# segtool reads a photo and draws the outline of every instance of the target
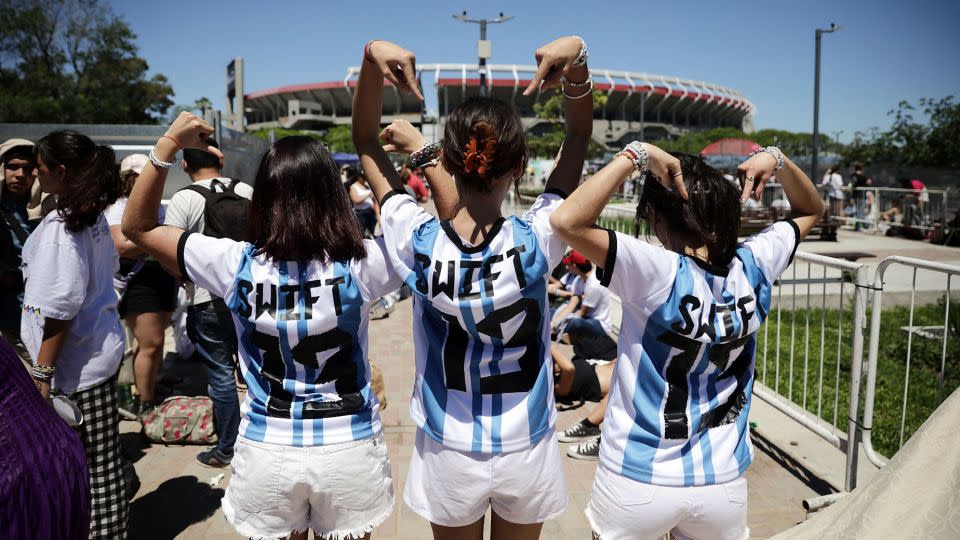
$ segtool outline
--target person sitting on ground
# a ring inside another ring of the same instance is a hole
[[[616,357],[617,344],[615,336],[614,317],[615,301],[610,292],[597,278],[592,263],[584,258],[584,264],[576,267],[584,281],[584,292],[582,296],[580,309],[572,316],[566,318],[558,327],[557,332],[561,340],[572,345],[576,355],[586,359],[610,360]]]
[[[551,336],[554,337],[561,324],[570,316],[577,312],[584,292],[585,284],[582,269],[588,269],[593,266],[579,253],[571,251],[562,261],[567,271],[559,280],[550,276],[548,288],[548,293],[553,297],[559,300],[559,304],[550,308]]]
[[[156,384],[163,358],[165,333],[176,305],[178,282],[160,266],[157,261],[144,255],[143,251],[123,235],[120,225],[127,200],[140,173],[148,161],[148,156],[141,154],[130,154],[120,162],[121,196],[105,213],[115,245],[120,258],[120,270],[114,280],[121,297],[117,310],[136,340],[133,368],[138,398],[135,404],[136,414],[142,418],[151,410],[160,404],[155,392]],[[158,213],[158,223],[163,223],[166,213],[162,207]]]
[[[201,119],[184,111],[159,140],[130,197],[122,224],[122,232],[182,279],[193,281],[226,301],[231,328],[240,344],[241,371],[248,385],[230,481],[221,505],[228,521],[242,536],[307,538],[310,528],[318,539],[369,538],[372,530],[390,516],[394,503],[393,483],[368,358],[368,315],[371,304],[402,282],[387,260],[383,241],[364,240],[333,158],[324,144],[304,135],[281,138],[266,149],[257,170],[244,239],[216,238],[170,226],[157,227],[155,219],[170,163],[180,145],[215,154],[219,151],[205,142],[213,128]]]
[[[646,142],[629,143],[605,168],[577,189],[550,218],[559,235],[598,266],[599,282],[622,299],[623,317],[618,356],[602,432],[597,473],[586,514],[595,535],[601,538],[658,538],[668,534],[692,538],[747,538],[747,482],[743,475],[753,458],[748,422],[755,368],[756,334],[770,310],[772,285],[789,265],[800,242],[820,220],[825,207],[811,180],[776,147],[766,147],[738,167],[743,193],[697,155],[668,153]],[[648,173],[636,216],[646,221],[663,247],[595,226],[596,220],[631,171]],[[751,195],[760,198],[766,181],[775,170],[793,211],[789,220],[777,222],[739,244],[740,203]]]
[[[216,433],[218,437],[217,446],[198,453],[197,460],[205,466],[218,468],[227,466],[232,458],[240,421],[240,408],[237,392],[234,358],[238,351],[233,323],[223,299],[202,287],[188,282],[185,286],[191,299],[187,312],[187,331],[206,370],[208,381],[208,394],[213,403]],[[171,198],[163,224],[188,231],[210,235],[227,233],[236,237],[243,228],[245,216],[207,223],[208,208],[207,196],[215,193],[249,200],[254,192],[249,184],[224,177],[222,172],[224,165],[222,158],[194,148],[183,148],[182,167],[194,184],[176,192]],[[217,143],[211,138],[206,144],[217,147]],[[229,231],[220,230],[221,222]]]

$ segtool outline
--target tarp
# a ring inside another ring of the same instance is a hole
[[[332,153],[332,157],[337,164],[341,166],[345,164],[351,164],[358,163],[359,159],[358,155],[354,154],[339,152]]]
[[[758,144],[745,139],[729,138],[725,138],[714,142],[705,147],[701,152],[704,156],[747,156],[755,150],[761,148]]]
[[[896,538],[955,539],[960,538],[960,427],[960,389],[946,400],[884,467],[869,481],[832,505],[816,514],[809,520],[773,537],[777,540],[799,539]]]

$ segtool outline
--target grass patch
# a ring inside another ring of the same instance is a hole
[[[793,311],[784,306],[778,317],[776,307],[772,308],[764,327],[759,330],[757,349],[757,380],[813,413],[833,424],[836,403],[835,427],[846,432],[849,406],[850,362],[852,354],[852,310],[813,308]],[[892,456],[900,446],[900,433],[908,343],[908,334],[900,328],[910,324],[909,307],[892,307],[883,311],[878,352],[873,434],[874,447],[883,455]],[[960,339],[955,338],[960,322],[960,303],[954,302],[951,308],[951,327],[947,344],[945,378],[941,393],[939,376],[944,340],[912,336],[908,390],[903,435],[904,443],[930,415],[960,384]],[[939,303],[914,307],[913,326],[943,325],[945,306],[942,299]],[[864,361],[868,357],[870,327],[864,329]],[[791,331],[793,344],[792,377],[791,372]],[[807,375],[804,380],[804,361]]]

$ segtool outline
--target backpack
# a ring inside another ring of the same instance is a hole
[[[167,444],[171,443],[188,444],[211,444],[216,443],[218,439],[215,432],[213,407],[212,400],[205,396],[192,397],[174,396],[164,400],[162,404],[149,412],[143,419],[144,433],[151,442]]]
[[[205,200],[204,218],[205,224],[203,234],[216,238],[228,238],[239,241],[242,239],[250,204],[250,200],[236,193],[235,187],[239,181],[231,181],[229,185],[225,185],[217,179],[211,181],[211,188],[206,188],[196,184],[188,186],[182,189],[193,191],[203,196]]]

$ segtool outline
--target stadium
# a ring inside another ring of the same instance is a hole
[[[594,137],[600,145],[613,149],[635,139],[650,140],[718,127],[733,127],[751,133],[756,108],[739,90],[706,82],[660,75],[602,69],[593,69],[594,89],[607,95],[606,105],[594,112]],[[359,71],[359,67],[349,67],[343,80],[285,86],[244,94],[239,109],[244,111],[246,128],[250,130],[277,128],[322,131],[337,125],[350,125],[352,97]],[[442,129],[447,115],[464,99],[481,94],[481,81],[477,64],[428,64],[418,66],[418,77],[424,90],[428,89],[431,78],[436,91],[436,113],[429,111],[413,96],[403,94],[389,84],[384,87],[383,105],[385,118],[403,118],[422,128],[429,137],[433,127]],[[486,65],[486,93],[515,105],[529,133],[537,133],[550,125],[550,121],[537,118],[533,106],[547,97],[553,90],[528,96],[521,95],[535,72],[535,65]]]

